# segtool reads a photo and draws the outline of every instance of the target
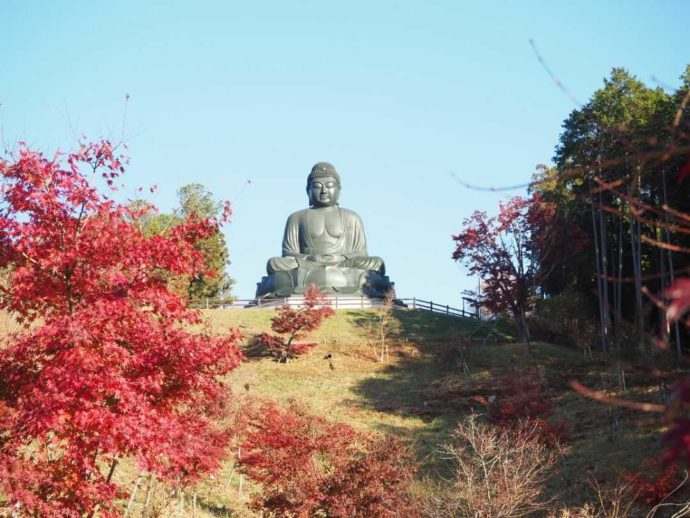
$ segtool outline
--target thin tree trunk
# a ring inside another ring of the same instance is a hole
[[[603,205],[603,198],[601,188],[599,191],[599,206],[598,210],[599,216],[599,231],[601,242],[600,252],[601,262],[602,284],[602,290],[603,298],[602,302],[603,318],[604,327],[602,331],[605,337],[607,351],[609,349],[610,341],[610,309],[608,271],[608,253],[607,219],[605,213],[602,209]]]
[[[675,345],[677,358],[682,359],[682,349],[680,329],[677,319],[674,323]],[[673,253],[670,249],[666,250],[669,270],[669,278],[670,284],[673,284],[675,279],[675,273],[673,261]],[[667,199],[667,190],[665,169],[662,169],[662,183],[663,205],[666,206],[668,202]],[[668,227],[668,215],[667,211],[664,211],[664,222],[667,224],[664,232],[667,246],[671,244],[671,238],[670,231]]]
[[[130,510],[136,499],[136,495],[140,484],[142,479],[142,474],[140,473],[137,478],[132,492],[126,508],[124,514],[125,518],[129,515]]]
[[[641,258],[641,226],[639,220],[632,213],[634,207],[630,206],[630,235],[635,291],[636,309],[635,314],[638,331],[638,344],[640,355],[640,363],[643,367],[646,362],[646,348],[644,340],[644,317],[643,312]],[[634,199],[638,189],[634,186],[639,185],[639,175],[629,189],[629,196]]]
[[[149,478],[146,491],[145,498],[144,507],[142,511],[142,516],[146,516],[148,513],[148,509],[150,502],[154,483],[155,483],[153,474],[149,474]]]
[[[616,354],[620,358],[621,348],[621,342],[623,330],[622,293],[623,280],[622,282],[623,272],[623,219],[619,217],[618,244],[618,250],[617,281],[614,290],[614,315],[615,317],[614,346]]]
[[[659,248],[659,293],[662,294],[664,293],[668,284],[666,268],[666,259],[665,255],[667,251],[660,247]],[[668,318],[666,318],[665,311],[661,310],[658,313],[658,322],[659,328],[662,332],[664,348],[668,347],[670,338]],[[662,241],[664,232],[662,228],[656,225],[655,230],[655,238],[658,242]]]
[[[111,480],[118,462],[118,458],[114,458],[112,462],[106,480],[106,484],[109,484]],[[89,518],[93,518],[96,514],[97,513],[100,506],[100,504],[97,504],[89,515],[88,514]]]
[[[589,182],[590,192],[590,205],[593,229],[593,233],[595,249],[595,257],[597,281],[597,289],[599,316],[600,331],[601,347],[603,352],[608,352],[608,346],[607,337],[605,333],[606,325],[605,321],[603,288],[602,283],[601,258],[600,242],[598,236],[598,231],[597,219],[595,213],[592,184],[591,178]]]

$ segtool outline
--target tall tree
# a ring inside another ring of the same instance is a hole
[[[202,305],[209,301],[215,303],[225,302],[232,299],[231,288],[235,281],[227,275],[226,267],[230,264],[226,240],[221,230],[218,229],[194,244],[204,258],[206,269],[198,272],[192,277],[170,277],[168,281],[171,287],[179,293],[186,295],[189,301],[197,305]],[[177,191],[179,206],[173,213],[156,213],[152,211],[142,211],[138,217],[138,223],[146,235],[166,235],[184,220],[190,218],[209,219],[218,218],[224,207],[223,203],[214,199],[213,194],[201,184],[194,183],[183,186]],[[129,205],[133,207],[146,207],[147,203],[142,200],[136,200]]]
[[[539,280],[543,273],[539,262],[534,259],[535,246],[539,243],[545,255],[551,246],[544,232],[540,241],[531,239],[534,228],[553,228],[547,223],[552,219],[554,207],[541,201],[538,197],[529,198],[515,197],[505,203],[500,203],[498,216],[488,217],[485,212],[477,211],[463,221],[463,230],[452,238],[457,245],[452,258],[465,264],[472,274],[478,275],[484,283],[481,304],[496,314],[506,314],[512,317],[516,324],[518,338],[521,342],[530,340],[526,314],[531,310]]]
[[[222,230],[218,230],[196,244],[197,249],[202,253],[207,265],[207,271],[203,272],[191,279],[187,291],[190,301],[198,303],[209,299],[215,301],[223,301],[230,298],[230,289],[234,281],[227,275],[226,268],[229,264],[229,256],[226,242]],[[183,218],[195,217],[204,218],[217,218],[223,208],[222,202],[215,200],[211,192],[202,185],[197,183],[182,186],[177,192],[180,206],[179,213]]]
[[[0,309],[12,312],[26,326],[0,349],[0,490],[19,513],[35,516],[93,516],[100,505],[105,515],[115,511],[114,500],[120,494],[112,476],[120,459],[131,456],[143,469],[176,484],[190,483],[218,467],[229,437],[221,422],[230,392],[219,378],[237,366],[243,355],[235,345],[241,335],[234,329],[223,337],[189,331],[189,326],[202,324],[199,313],[188,309],[184,301],[167,287],[165,274],[193,276],[204,269],[203,257],[194,245],[218,230],[218,221],[188,217],[165,235],[146,236],[135,223],[142,209],[123,207],[99,193],[87,178],[100,174],[111,184],[124,169],[108,141],[83,146],[75,153],[50,159],[24,148],[16,159],[0,160],[0,268],[9,268],[8,281],[3,285]]]
[[[177,192],[180,207],[179,212],[182,217],[188,217],[194,214],[201,218],[210,218],[217,217],[223,208],[222,202],[215,200],[211,192],[202,185],[198,183],[193,183],[181,187]]]
[[[588,236],[592,246],[566,259],[558,268],[559,274],[550,278],[544,289],[553,295],[571,289],[597,302],[602,349],[607,350],[611,344],[616,351],[630,332],[629,322],[634,322],[637,337],[634,341],[642,359],[648,354],[646,333],[658,327],[663,315],[650,316],[649,303],[643,294],[643,286],[662,292],[677,269],[687,267],[689,260],[675,258],[669,248],[660,252],[657,244],[661,241],[683,246],[690,244],[687,235],[677,232],[660,209],[665,204],[684,211],[689,208],[690,190],[686,184],[668,190],[667,178],[674,178],[687,156],[678,152],[683,137],[682,124],[674,130],[674,119],[687,85],[688,71],[684,76],[684,86],[672,95],[659,88],[650,88],[622,68],[614,68],[602,86],[585,105],[573,111],[564,123],[554,159],[556,166],[552,180],[536,185],[535,190],[558,206],[557,216]]]

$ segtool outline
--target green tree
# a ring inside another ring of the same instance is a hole
[[[223,203],[214,199],[212,193],[202,185],[197,183],[193,183],[184,186],[177,190],[177,194],[180,206],[178,210],[181,217],[187,217],[194,214],[201,218],[214,218],[218,216],[223,207]]]
[[[227,274],[226,267],[230,264],[227,246],[223,233],[219,230],[212,235],[205,239],[198,242],[196,246],[201,252],[211,273],[212,274],[202,274],[190,280],[187,290],[188,299],[194,303],[202,303],[207,300],[215,302],[225,302],[232,298],[230,294],[231,287],[234,282]],[[178,215],[182,218],[195,217],[206,218],[214,218],[218,217],[223,207],[223,203],[214,199],[213,194],[201,184],[193,183],[181,187],[177,192],[179,203]]]
[[[227,275],[226,268],[230,263],[227,245],[223,233],[219,230],[208,237],[197,242],[195,246],[202,254],[208,270],[191,278],[169,278],[168,283],[178,293],[185,294],[190,302],[194,304],[203,305],[207,302],[220,303],[232,300],[231,288],[235,281]],[[202,185],[195,183],[183,186],[177,191],[179,206],[173,213],[156,213],[146,201],[136,199],[129,205],[141,211],[136,220],[146,237],[154,235],[165,235],[187,218],[218,218],[223,207],[223,203],[215,200],[211,192]]]
[[[651,306],[642,293],[643,284],[653,292],[663,291],[675,271],[688,266],[688,261],[659,246],[673,241],[674,245],[689,246],[688,236],[677,233],[668,223],[668,213],[661,209],[665,204],[686,213],[690,208],[690,181],[677,183],[678,174],[687,160],[687,153],[678,153],[678,149],[687,143],[688,120],[678,111],[690,83],[690,66],[682,77],[683,84],[677,92],[668,93],[660,88],[649,87],[622,68],[615,68],[587,103],[572,112],[564,122],[554,158],[555,169],[539,171],[543,180],[533,188],[546,200],[559,206],[557,220],[566,223],[565,227],[586,234],[591,245],[554,266],[554,271],[542,288],[546,294],[556,295],[567,290],[578,292],[598,306],[602,349],[619,348],[630,328],[625,322],[634,322],[641,354],[645,354],[643,335],[663,324],[663,315],[649,310]]]

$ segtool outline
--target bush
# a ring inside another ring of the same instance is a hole
[[[508,428],[521,425],[524,421],[530,421],[536,428],[542,441],[549,447],[555,447],[568,440],[568,433],[571,424],[567,421],[549,421],[553,410],[553,405],[544,385],[539,379],[538,372],[524,372],[520,375],[511,374],[503,376],[499,383],[500,394],[496,402],[491,405],[487,405],[489,410],[488,414],[490,420],[501,427]]]
[[[283,516],[365,517],[369,518],[405,516],[413,517],[418,514],[408,491],[414,470],[410,454],[399,440],[389,436],[381,436],[362,433],[343,423],[332,423],[322,418],[311,415],[294,402],[285,410],[280,409],[272,402],[249,408],[248,428],[241,446],[242,455],[238,460],[241,471],[263,487],[263,492],[254,495],[251,508]]]
[[[676,462],[665,464],[658,458],[651,457],[646,460],[642,471],[634,473],[628,473],[623,476],[623,480],[627,482],[635,492],[635,500],[639,503],[650,508],[660,503],[677,490],[684,489],[683,494],[687,496],[687,487],[683,488],[686,478],[681,471],[678,463]]]
[[[543,443],[539,429],[534,422],[524,422],[513,428],[503,428],[480,423],[476,415],[472,415],[458,425],[452,441],[441,446],[441,454],[454,464],[449,486],[427,497],[423,504],[425,515],[432,517],[472,516],[478,518],[514,518],[528,516],[548,508],[548,503],[542,499],[542,488],[559,457]]]
[[[565,292],[550,298],[538,301],[529,319],[529,324],[533,335],[547,341],[570,345],[589,352],[597,334],[597,325],[592,314],[592,307],[581,294],[566,290]]]
[[[314,343],[297,343],[293,341],[303,338],[320,326],[324,318],[331,316],[334,312],[326,296],[318,290],[316,286],[312,284],[304,295],[304,307],[296,308],[286,304],[277,308],[276,314],[272,319],[271,329],[280,335],[273,335],[266,333],[262,333],[255,338],[255,342],[269,351],[275,357],[278,362],[287,362],[297,356],[304,354],[310,349],[318,344]]]

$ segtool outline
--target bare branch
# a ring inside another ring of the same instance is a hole
[[[594,400],[608,405],[615,406],[648,412],[662,413],[666,410],[663,405],[643,402],[639,402],[612,397],[606,395],[602,392],[598,391],[594,391],[584,386],[575,380],[571,380],[569,384],[573,390],[584,396]]]

